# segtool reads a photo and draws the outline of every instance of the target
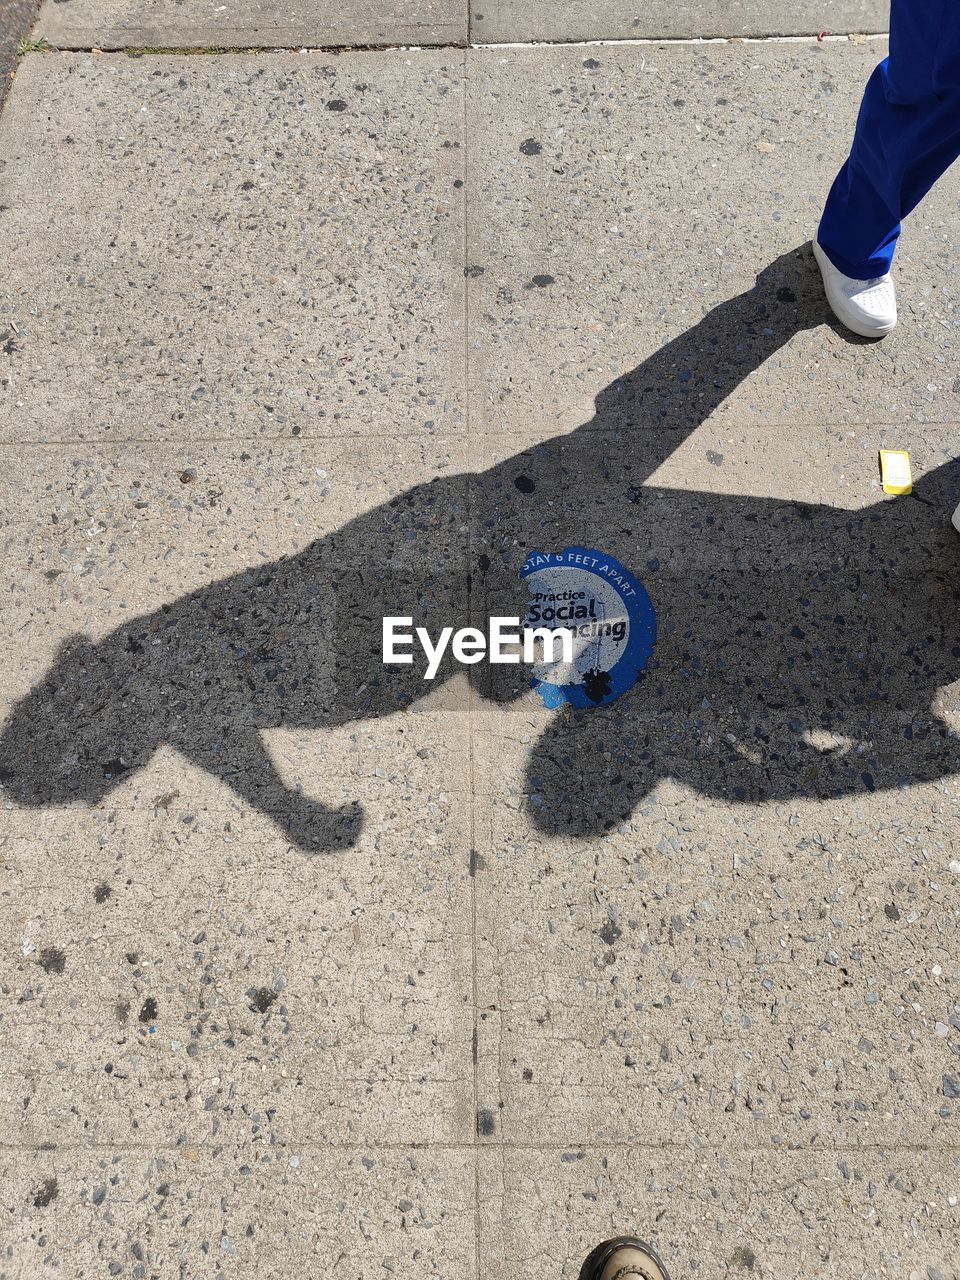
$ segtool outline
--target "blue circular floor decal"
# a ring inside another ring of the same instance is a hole
[[[653,606],[643,585],[614,558],[599,551],[578,547],[569,547],[557,553],[531,552],[519,573],[530,594],[525,621],[526,628],[568,629],[573,632],[573,662],[566,663],[560,660],[536,665],[532,682],[546,705],[553,708],[565,703],[580,708],[608,704],[631,688],[650,658],[656,638],[656,624]]]

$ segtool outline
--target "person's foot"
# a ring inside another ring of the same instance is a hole
[[[593,1251],[590,1260],[592,1264],[584,1280],[670,1280],[667,1270],[651,1247],[635,1237],[620,1237],[606,1242]]]
[[[820,269],[828,302],[836,317],[851,331],[863,337],[880,337],[888,333],[895,327],[897,320],[896,292],[890,273],[870,280],[860,280],[846,276],[832,263],[815,238],[812,243],[813,252]]]
[[[958,505],[953,514],[951,523],[956,531],[960,534],[960,505]]]

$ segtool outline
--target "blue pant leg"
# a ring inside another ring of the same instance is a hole
[[[888,271],[900,230],[900,172],[888,162],[891,143],[909,132],[909,121],[900,117],[910,113],[911,108],[897,108],[890,103],[887,93],[889,59],[885,59],[873,72],[865,89],[850,154],[831,186],[816,238],[830,259],[845,275],[861,279],[876,277]]]
[[[891,55],[874,70],[864,93],[851,152],[830,190],[817,238],[830,259],[845,274],[862,280],[884,274],[890,267],[902,220],[960,153],[960,4],[955,0],[894,0],[891,18]]]

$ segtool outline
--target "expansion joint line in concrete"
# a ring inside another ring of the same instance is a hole
[[[53,46],[31,48],[21,56],[45,56],[51,53],[94,54],[107,57],[120,54],[133,58],[160,56],[206,56],[211,57],[298,54],[341,55],[366,52],[424,52],[428,51],[458,53],[487,50],[530,49],[556,49],[679,46],[703,47],[733,45],[822,44],[880,42],[888,41],[887,32],[871,33],[845,32],[801,35],[729,36],[703,37],[648,37],[558,41],[476,42],[431,45],[377,44],[358,45],[276,46],[163,46],[151,47],[129,46],[112,49],[96,46],[61,48]]]
[[[481,1224],[480,1220],[481,1186],[480,1158],[476,1153],[480,1143],[479,1122],[479,1015],[477,879],[477,840],[475,762],[475,719],[473,698],[467,699],[468,804],[469,880],[471,927],[471,1024],[472,1112],[474,1151],[474,1273],[477,1278],[481,1273]],[[470,244],[469,199],[463,198],[461,262],[463,287],[463,370],[465,436],[469,450],[471,440],[470,281],[467,272]],[[470,127],[468,102],[469,90],[467,49],[462,51],[462,152],[461,177],[465,197],[470,188],[469,155]],[[466,494],[468,616],[472,625],[474,600],[473,562],[472,486],[468,479]]]
[[[466,1155],[474,1152],[591,1153],[672,1153],[701,1161],[708,1157],[784,1156],[863,1157],[876,1153],[888,1157],[931,1154],[957,1159],[960,1155],[960,1144],[921,1142],[831,1143],[812,1142],[787,1145],[709,1142],[695,1147],[688,1142],[663,1139],[594,1141],[580,1142],[574,1139],[564,1143],[553,1140],[532,1141],[488,1140],[483,1142],[410,1140],[382,1141],[297,1140],[278,1139],[270,1145],[273,1149],[302,1155],[321,1156],[331,1151],[360,1152],[449,1152]],[[28,1142],[0,1142],[0,1154],[35,1153],[49,1154],[136,1153],[158,1153],[175,1158],[184,1149],[180,1139],[137,1143],[127,1141],[86,1142],[64,1141],[42,1146]],[[223,1149],[217,1144],[199,1143],[197,1151],[220,1157]]]

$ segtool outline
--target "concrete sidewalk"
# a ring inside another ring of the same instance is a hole
[[[806,244],[883,40],[456,48],[489,20],[485,40],[540,38],[541,8],[362,12],[343,43],[435,42],[439,48],[192,55],[56,52],[25,57],[0,120],[0,371],[4,554],[2,1008],[5,1277],[332,1275],[572,1280],[597,1239],[632,1230],[653,1240],[675,1276],[951,1278],[960,1274],[958,899],[960,550],[947,518],[960,495],[956,175],[912,215],[898,260],[902,326],[879,346],[850,341],[828,322]],[[631,695],[578,719],[462,672],[428,686],[386,681],[376,659],[381,613],[407,606],[434,620],[521,599],[516,573],[529,548],[604,547],[644,579],[661,631],[652,666]],[[321,44],[335,37],[306,6],[199,8],[70,2],[45,5],[35,31],[64,46]],[[910,449],[918,494],[885,500],[875,470],[881,444]],[[802,31],[809,15],[756,8],[723,15],[727,34]],[[856,3],[845,19],[860,31],[883,23]],[[595,30],[630,35],[614,6]],[[553,40],[584,33],[557,11]],[[681,6],[668,33],[691,34]]]
[[[694,0],[638,6],[623,0],[598,0],[588,5],[562,0],[547,5],[531,0],[418,0],[400,6],[393,0],[350,0],[349,4],[321,6],[304,0],[134,0],[43,0],[36,32],[61,49],[149,47],[292,47],[301,46],[466,45],[492,42],[791,36],[809,36],[823,31],[873,33],[886,31],[889,6],[882,0],[804,0],[798,5],[779,0],[720,0],[706,7]]]

